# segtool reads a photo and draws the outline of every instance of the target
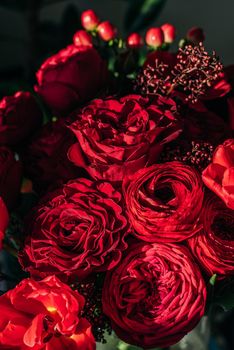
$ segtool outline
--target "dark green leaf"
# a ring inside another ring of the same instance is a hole
[[[131,0],[125,19],[125,28],[127,32],[136,31],[138,31],[144,29],[149,26],[152,22],[156,20],[164,6],[166,2],[166,0]]]
[[[227,279],[221,282],[219,286],[217,286],[217,289],[214,296],[214,303],[219,305],[226,311],[231,309],[234,308],[234,278],[229,278],[231,279]]]

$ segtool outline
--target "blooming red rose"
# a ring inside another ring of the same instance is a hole
[[[8,225],[9,219],[8,211],[2,198],[0,196],[0,250],[2,247],[2,242],[4,235],[6,229]]]
[[[234,211],[226,207],[222,201],[213,195],[210,195],[205,202],[203,206],[203,229],[198,233],[189,239],[188,242],[193,254],[198,260],[208,275],[212,276],[213,274],[217,274],[218,276],[223,277],[234,273]]]
[[[0,102],[0,145],[8,145],[12,146],[22,141],[27,137],[41,125],[42,119],[42,114],[34,97],[28,92],[17,92],[12,96],[8,96],[3,98]]]
[[[107,66],[98,53],[93,47],[70,45],[53,56],[49,57],[42,65],[37,74],[38,85],[34,88],[41,96],[56,115],[63,115],[71,111],[73,107],[83,103],[94,97],[104,85],[107,79]]]
[[[30,279],[26,279],[20,282],[16,287],[0,297],[1,320],[0,321],[0,349],[15,350],[63,350],[67,349],[72,350],[96,350],[94,338],[91,332],[91,327],[87,320],[81,316],[85,300],[78,292],[74,291],[68,286],[62,283],[55,276],[51,276],[39,282]]]
[[[131,249],[122,261],[113,271],[108,272],[106,278],[103,289],[103,309],[105,314],[111,319],[113,329],[119,337],[128,343],[143,347],[145,349],[157,347],[167,347],[177,342],[185,335],[194,328],[204,313],[206,298],[206,290],[204,281],[198,268],[192,259],[186,247],[169,244],[145,244],[142,242],[131,247]]]
[[[176,138],[180,132],[180,126],[176,117],[176,106],[173,100],[164,98],[159,96],[152,101],[137,95],[130,95],[117,100],[113,99],[101,100],[96,100],[73,116],[76,120],[69,126],[74,133],[78,142],[73,145],[69,151],[69,157],[76,165],[84,168],[94,179],[105,179],[113,181],[122,181],[124,175],[132,173],[148,164],[152,164],[158,157],[164,144]]]
[[[234,139],[230,139],[225,141],[222,145],[218,146],[213,155],[212,163],[203,171],[202,176],[203,181],[207,187],[222,199],[229,208],[234,209]]]
[[[122,252],[127,246],[124,239],[128,230],[127,220],[123,213],[121,205],[121,194],[113,188],[111,184],[106,182],[95,182],[85,179],[80,179],[69,182],[56,193],[49,195],[35,212],[28,228],[29,236],[25,244],[24,250],[20,255],[20,261],[25,270],[29,272],[34,276],[44,277],[46,275],[55,274],[60,276],[65,280],[68,278],[72,280],[76,277],[82,278],[85,277],[93,272],[104,271],[112,268],[118,264],[122,256]]]
[[[182,241],[191,236],[200,229],[200,225],[199,218],[202,207],[203,197],[202,182],[199,173],[191,167],[179,162],[168,162],[163,164],[156,164],[150,167],[142,169],[125,179],[123,184],[125,195],[126,205],[131,223],[136,231],[135,234],[139,239],[150,242],[171,242]]]
[[[58,187],[69,180],[76,178],[80,172],[76,166],[68,159],[67,154],[69,148],[75,141],[74,135],[65,125],[63,119],[46,124],[33,138],[32,142],[28,146],[26,151],[23,155],[24,165],[26,173],[32,180],[37,190],[42,191],[50,188],[54,188]]]
[[[14,154],[11,150],[6,147],[0,147],[0,195],[3,199],[7,207],[10,208],[14,207],[17,203],[18,196],[20,192],[21,181],[22,177],[22,167],[20,162],[16,159]]]

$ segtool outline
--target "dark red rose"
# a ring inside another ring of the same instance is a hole
[[[103,309],[105,314],[111,319],[113,329],[119,337],[128,343],[142,347],[145,349],[157,347],[167,347],[177,342],[190,331],[195,327],[204,313],[206,298],[206,290],[204,281],[198,268],[186,247],[169,244],[144,244],[144,242],[131,246],[131,249],[121,262],[114,270],[107,273],[103,289]]]
[[[39,282],[29,279],[25,279],[17,286],[0,297],[1,320],[0,325],[0,345],[1,349],[14,350],[63,350],[67,349],[72,350],[96,350],[94,337],[91,332],[91,327],[88,321],[81,316],[85,301],[83,297],[76,291],[73,291],[69,286],[62,283],[55,276],[51,276]]]
[[[4,202],[2,198],[0,196],[0,250],[2,247],[2,242],[6,228],[7,228],[9,221],[9,216],[8,211]]]
[[[123,185],[125,194],[126,206],[132,226],[134,227],[136,237],[142,240],[150,242],[172,242],[183,241],[190,237],[200,229],[199,217],[202,208],[203,196],[202,182],[199,173],[191,167],[179,162],[169,162],[161,164],[156,164],[150,167],[142,169],[125,179]]]
[[[212,163],[203,171],[202,176],[203,181],[207,187],[223,200],[228,207],[234,210],[234,139],[230,139],[225,141],[222,145],[218,146],[213,155]]]
[[[158,157],[162,149],[164,144],[176,138],[180,132],[180,125],[176,117],[176,105],[173,100],[164,98],[159,96],[155,98],[153,102],[138,95],[130,95],[117,100],[113,99],[101,100],[95,100],[89,105],[78,112],[73,117],[77,119],[69,126],[74,133],[78,142],[71,147],[68,155],[71,161],[78,166],[83,167],[94,179],[106,179],[112,181],[122,181],[124,176],[132,173],[148,164],[152,164]]]
[[[76,178],[79,174],[78,168],[74,166],[72,162],[70,162],[67,156],[68,149],[75,141],[74,135],[68,130],[61,118],[60,120],[46,124],[39,132],[38,134],[34,136],[32,142],[28,146],[26,151],[23,155],[25,169],[27,174],[33,181],[35,188],[40,191],[43,191],[49,188],[54,188],[58,187],[69,180]]]
[[[56,115],[63,115],[71,111],[74,107],[87,101],[94,97],[104,86],[107,80],[107,68],[106,64],[95,49],[90,47],[70,45],[53,56],[49,57],[42,65],[37,74],[38,85],[34,88],[41,96]]]
[[[17,144],[22,141],[26,138],[41,125],[42,119],[42,114],[36,101],[34,97],[28,92],[17,92],[12,96],[8,96],[3,98],[0,102],[0,145],[8,145],[12,146]]]
[[[22,175],[22,168],[21,164],[15,157],[14,153],[9,149],[5,147],[0,147],[0,195],[3,199],[8,208],[13,208],[17,203],[18,196],[20,192],[21,183]]]
[[[49,195],[34,213],[28,228],[29,236],[25,244],[23,251],[20,256],[21,263],[25,270],[29,272],[34,276],[38,276],[43,277],[47,275],[54,274],[58,275],[65,280],[68,278],[85,277],[93,272],[104,271],[108,270],[116,266],[119,262],[122,256],[122,252],[127,246],[124,239],[128,230],[127,220],[123,213],[121,205],[121,194],[113,188],[111,184],[106,182],[95,182],[85,179],[79,179],[70,182],[63,187],[56,193]]]
[[[205,202],[203,208],[203,214],[202,218],[203,224],[203,229],[198,233],[188,240],[189,245],[193,253],[209,276],[215,274],[219,277],[224,277],[228,275],[234,274],[234,211],[226,207],[222,201],[213,195],[210,195]]]

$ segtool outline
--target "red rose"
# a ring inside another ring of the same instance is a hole
[[[228,209],[222,201],[213,195],[208,197],[203,207],[203,229],[198,233],[188,240],[189,245],[194,255],[198,260],[208,275],[212,276],[214,274],[224,277],[231,274],[234,274],[234,238],[233,234],[234,222],[234,210]]]
[[[180,132],[178,121],[175,116],[176,108],[174,101],[158,96],[151,102],[148,98],[144,98],[138,95],[130,95],[117,100],[112,99],[102,100],[95,100],[89,105],[73,116],[76,120],[69,126],[74,133],[78,142],[70,148],[68,156],[76,165],[84,168],[94,179],[106,179],[112,181],[122,181],[124,175],[127,175],[132,173],[148,164],[152,164],[158,157],[164,144],[176,138]]]
[[[0,297],[1,320],[0,325],[0,346],[2,349],[13,350],[62,350],[66,349],[73,350],[96,350],[95,342],[91,331],[91,327],[87,320],[81,317],[81,313],[84,306],[84,299],[78,292],[74,291],[68,286],[62,283],[55,276],[51,276],[39,282],[30,279],[26,279],[20,282],[20,284]]]
[[[14,207],[17,203],[18,196],[20,192],[21,183],[22,175],[22,169],[21,164],[15,157],[13,152],[9,149],[5,147],[0,147],[0,195],[3,199],[8,208]]]
[[[22,141],[41,125],[42,119],[42,113],[39,108],[35,99],[29,92],[17,92],[12,96],[8,96],[3,98],[0,102],[0,145],[8,145],[12,146]]]
[[[126,205],[131,223],[136,231],[135,235],[142,240],[150,242],[173,242],[182,241],[191,236],[200,229],[200,225],[199,218],[202,207],[203,197],[202,182],[199,173],[191,167],[178,162],[170,162],[162,164],[157,164],[141,170],[124,180],[124,186]]]
[[[2,239],[3,241],[4,234],[9,222],[9,218],[8,211],[2,198],[0,196],[0,250],[2,247]]]
[[[60,120],[46,124],[39,132],[38,134],[34,136],[32,142],[27,148],[26,153],[23,154],[24,158],[24,164],[27,175],[32,179],[36,189],[40,191],[48,189],[48,187],[53,188],[58,187],[69,180],[76,178],[79,174],[78,168],[74,166],[72,162],[70,162],[67,156],[68,149],[75,141],[74,135],[68,130],[61,118]]]
[[[222,145],[218,146],[213,155],[213,159],[211,164],[203,171],[202,176],[203,181],[207,187],[222,199],[229,208],[234,209],[234,139],[230,139],[225,141]]]
[[[200,272],[190,255],[188,250],[184,247],[171,244],[145,244],[142,242],[131,247],[131,249],[122,261],[114,270],[107,273],[103,289],[103,309],[105,314],[111,319],[113,329],[119,337],[128,343],[143,347],[145,349],[157,347],[167,347],[177,342],[191,330],[195,327],[204,313],[206,298],[206,288]]]
[[[95,49],[90,47],[70,45],[53,56],[49,57],[42,65],[37,74],[37,78],[38,84],[35,88],[54,113],[59,115],[63,115],[71,111],[74,107],[87,101],[94,97],[104,85],[107,79],[107,68],[106,64]]]
[[[70,182],[58,191],[48,196],[48,197],[35,212],[28,229],[29,235],[23,251],[20,255],[20,261],[25,270],[29,272],[34,276],[38,276],[43,277],[54,273],[64,279],[77,277],[81,278],[85,277],[93,272],[104,271],[112,268],[118,264],[122,256],[122,252],[127,246],[124,240],[126,234],[128,230],[127,220],[122,211],[121,204],[121,194],[114,189],[110,183],[104,182],[95,182],[85,179],[79,179]]]

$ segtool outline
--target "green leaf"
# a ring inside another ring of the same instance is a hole
[[[216,287],[217,289],[215,293],[213,301],[214,303],[219,305],[226,311],[230,310],[230,309],[234,308],[234,278],[229,278],[231,279],[227,279],[221,282],[219,282],[220,284]]]
[[[138,31],[144,29],[149,26],[152,22],[156,20],[160,13],[166,3],[166,0],[131,0],[130,4],[125,17],[125,23],[124,23],[126,31],[129,32],[134,31]]]
[[[213,286],[214,286],[217,278],[217,274],[216,274],[212,275],[212,276],[209,281],[209,283]]]

